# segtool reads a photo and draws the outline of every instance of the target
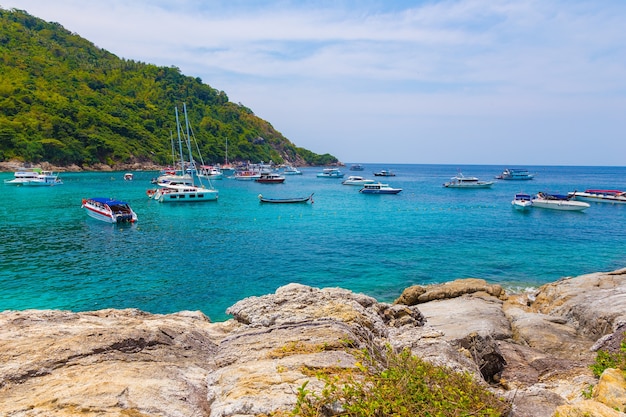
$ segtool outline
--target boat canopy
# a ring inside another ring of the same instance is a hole
[[[110,205],[108,206],[115,205],[125,205],[129,204],[127,202],[113,199],[100,197],[96,197],[94,198],[90,198],[90,200],[103,204]]]

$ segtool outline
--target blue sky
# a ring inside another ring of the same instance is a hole
[[[54,21],[120,57],[158,65],[178,67],[186,75],[198,77],[211,86],[227,93],[231,101],[247,106],[297,145],[319,153],[331,153],[344,162],[426,163],[521,165],[626,165],[626,0],[552,0],[365,1],[121,0],[0,0],[3,9],[17,8],[48,21]]]

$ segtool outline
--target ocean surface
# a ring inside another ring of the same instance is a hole
[[[56,187],[18,187],[1,184],[0,215],[0,310],[57,309],[80,311],[109,308],[136,308],[155,313],[169,313],[184,310],[201,310],[214,321],[226,320],[225,309],[245,297],[271,293],[281,286],[293,282],[319,287],[340,287],[374,296],[380,301],[394,301],[407,286],[438,283],[466,277],[482,278],[516,292],[565,277],[626,267],[626,205],[593,203],[585,212],[564,212],[534,208],[526,213],[515,211],[510,204],[515,193],[544,191],[560,193],[591,188],[626,189],[626,167],[524,166],[537,175],[532,181],[497,181],[491,189],[467,190],[445,188],[441,185],[461,170],[465,175],[493,180],[506,166],[487,166],[366,164],[363,172],[342,172],[372,178],[375,171],[390,169],[397,174],[381,180],[404,190],[399,195],[361,195],[358,187],[341,185],[341,180],[315,177],[322,168],[304,168],[302,176],[287,176],[284,184],[265,184],[227,179],[212,182],[219,191],[219,201],[190,204],[161,204],[146,197],[156,172],[134,172],[134,181],[123,181],[123,172],[61,173],[64,184]],[[81,207],[82,198],[111,197],[128,201],[140,218],[134,225],[112,225],[89,218]],[[258,194],[273,198],[306,196],[314,192],[314,204],[259,204]],[[0,173],[0,180],[12,178],[12,173]]]

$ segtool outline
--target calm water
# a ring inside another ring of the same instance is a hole
[[[62,173],[63,186],[34,188],[0,185],[4,193],[0,203],[0,309],[52,308],[79,311],[107,308],[137,308],[155,313],[167,313],[183,310],[201,310],[215,321],[226,319],[225,309],[244,297],[272,293],[280,286],[294,282],[320,287],[338,286],[371,295],[382,301],[393,301],[407,286],[442,282],[464,277],[477,277],[515,289],[539,285],[566,276],[626,267],[626,205],[593,204],[586,212],[563,212],[535,209],[523,214],[512,209],[510,202],[515,193],[545,191],[562,193],[589,188],[625,189],[626,167],[525,167],[538,174],[533,181],[497,181],[491,190],[451,190],[441,186],[461,168],[465,175],[488,179],[501,172],[504,166],[388,165],[368,164],[363,172],[345,172],[373,178],[372,172],[391,168],[397,175],[384,181],[405,191],[395,196],[360,195],[357,187],[341,185],[341,180],[316,178],[317,169],[304,169],[303,176],[288,176],[285,184],[261,184],[226,179],[212,183],[220,192],[219,201],[185,205],[160,204],[145,197],[155,172],[135,172],[134,182],[122,181],[123,173]],[[112,197],[128,201],[140,217],[137,225],[113,226],[90,218],[80,207],[82,197]],[[259,204],[257,194],[273,197],[305,196],[314,191],[314,204],[281,205]],[[0,181],[12,177],[12,173],[0,173]]]

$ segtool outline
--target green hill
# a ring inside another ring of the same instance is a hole
[[[153,163],[164,165],[171,163],[170,132],[176,136],[174,108],[186,103],[190,124],[206,164],[224,162],[226,141],[229,161],[267,162],[324,165],[339,162],[330,154],[319,155],[294,145],[266,121],[259,118],[248,107],[230,102],[226,93],[203,83],[201,79],[183,75],[177,67],[164,67],[123,59],[70,32],[57,23],[46,22],[20,10],[5,10],[0,8],[0,161],[17,160],[32,162],[46,161],[56,165],[71,165],[89,166],[100,163],[111,165],[135,163]]]

